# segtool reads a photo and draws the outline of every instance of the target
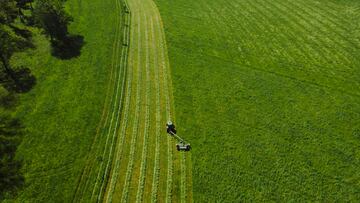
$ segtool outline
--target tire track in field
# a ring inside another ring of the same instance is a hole
[[[349,32],[348,28],[343,27],[340,23],[335,22],[331,15],[328,11],[325,16],[321,11],[321,6],[313,7],[307,3],[301,2],[294,1],[296,2],[288,2],[287,6],[288,5],[296,8],[297,11],[306,15],[309,19],[313,19],[319,24],[318,27],[322,34],[323,35],[319,37],[325,36],[331,32],[332,43],[336,44],[337,46],[341,48],[341,52],[342,56],[347,62],[347,66],[353,69],[353,61],[357,61],[357,57],[352,53],[360,51],[359,45],[355,42],[348,38],[350,37],[343,34]],[[344,25],[348,24],[344,18],[338,17],[337,19]],[[321,3],[324,4],[326,3]]]
[[[325,57],[315,49],[313,47],[309,46],[310,42],[309,44],[307,40],[303,35],[297,35],[295,31],[298,28],[293,26],[292,29],[285,30],[281,29],[283,34],[279,34],[279,35],[282,39],[278,40],[276,36],[275,39],[277,43],[278,44],[283,44],[283,41],[289,41],[289,39],[296,39],[300,38],[301,39],[301,43],[298,42],[298,40],[293,40],[292,42],[295,46],[294,45],[292,49],[296,51],[298,55],[305,55],[306,58],[311,59],[311,61],[316,62],[317,60],[321,60],[325,59]],[[254,15],[254,24],[260,24],[256,22],[263,22],[269,21],[268,25],[269,24],[275,23],[271,20],[273,16],[277,16],[279,12],[274,12],[274,7],[278,8],[277,7],[272,5],[265,4],[260,4],[259,5],[257,1],[248,1],[248,6],[251,6],[251,8],[255,9],[259,15],[259,17],[258,17]],[[290,58],[293,61],[298,61],[291,56],[293,54],[288,54],[289,50],[284,50],[283,53],[285,53],[286,57]],[[311,50],[310,51],[311,53],[315,52],[318,57],[311,56],[309,55],[307,50]],[[286,19],[282,20],[289,24],[294,24],[293,21],[290,21]],[[318,72],[318,70],[314,70],[314,69],[311,71]],[[280,16],[281,16],[281,12],[280,11]],[[305,49],[303,48],[305,45]],[[294,65],[292,64],[292,66],[296,66]],[[311,52],[312,49],[313,52]]]
[[[275,2],[275,3],[281,6],[287,10],[294,10],[293,14],[304,22],[308,22],[303,24],[307,27],[314,28],[320,33],[314,32],[317,36],[317,40],[321,40],[320,42],[322,47],[329,51],[329,56],[330,54],[333,61],[335,56],[337,60],[341,62],[345,61],[348,63],[345,65],[350,66],[348,65],[352,63],[349,60],[350,56],[348,54],[347,48],[342,45],[339,40],[344,41],[342,40],[346,39],[343,35],[339,33],[337,29],[334,29],[326,23],[323,22],[316,17],[309,13],[304,3],[300,5],[292,2],[284,3],[283,1]],[[338,47],[338,55],[334,55],[332,50],[332,43]],[[335,35],[328,37],[328,33],[334,33]],[[327,45],[331,43],[331,46]],[[340,38],[341,39],[335,39]]]
[[[278,2],[272,1],[268,3],[271,7],[277,9],[279,13],[284,16],[287,16],[287,20],[288,18],[293,26],[301,28],[299,29],[295,29],[304,34],[304,36],[308,35],[313,36],[317,36],[315,40],[312,40],[311,44],[313,44],[316,46],[313,53],[317,53],[319,55],[324,59],[326,63],[332,63],[334,60],[334,58],[341,61],[341,59],[337,59],[339,55],[333,55],[332,47],[327,46],[328,43],[323,38],[327,35],[322,32],[322,27],[315,24],[309,18],[305,18],[306,12],[298,12],[299,8],[294,8],[293,5],[287,5],[280,1]],[[321,31],[323,35],[319,35],[311,28],[317,28],[317,31]],[[334,39],[328,38],[332,44],[338,44]],[[341,54],[342,60],[348,60],[343,57],[341,52],[336,53]],[[291,14],[289,10],[294,10]],[[268,10],[273,11],[273,9]],[[298,35],[301,36],[303,35]]]
[[[257,15],[260,15],[261,18],[257,21],[258,17],[254,14],[250,15],[254,17],[254,20],[250,20],[247,16],[248,15],[243,15],[243,12],[237,12],[236,13],[237,9],[234,10],[237,16],[241,15],[243,17],[249,21],[253,22],[253,25],[257,27],[258,29],[262,29],[263,24],[259,27],[258,22],[264,22],[268,21],[270,22],[264,26],[263,29],[271,29],[271,25],[276,23],[271,20],[271,16],[279,15],[277,13],[273,13],[273,12],[272,8],[269,8],[269,5],[265,3],[260,5],[256,5],[257,1],[250,1],[249,0],[248,5],[242,5],[241,3],[241,7],[245,7],[251,6],[252,9],[255,9]],[[276,36],[274,40],[278,42],[279,44],[283,44],[283,41],[288,40],[294,38],[295,33],[290,30],[290,31],[285,30],[281,33],[286,33],[284,36],[280,35],[283,40],[278,40],[277,41]],[[301,38],[303,42],[299,44],[296,40],[293,40],[293,43],[296,44],[297,49],[294,50],[299,53],[298,49],[302,51],[300,53],[304,54],[308,53],[301,46],[306,45],[306,41],[307,40],[302,37]],[[328,73],[329,70],[322,67],[318,65],[315,65],[317,69],[316,70],[315,67],[312,67],[312,71],[319,72],[319,71],[323,72]],[[301,64],[299,67],[299,64],[295,63],[290,63],[289,65],[302,69]],[[235,5],[231,5],[236,8],[240,6]],[[286,56],[290,56],[289,55],[286,51],[285,54]],[[231,9],[229,13],[230,15],[232,14]],[[306,58],[312,58],[307,55]],[[289,23],[288,19],[285,21]],[[245,1],[241,1],[242,4]],[[310,60],[313,61],[317,61],[315,60]],[[338,75],[335,77],[339,77]]]
[[[315,59],[319,59],[323,61],[322,63],[328,63],[324,59],[326,58],[322,52],[317,50],[321,50],[321,47],[326,47],[324,44],[318,43],[314,46],[317,46],[317,49],[312,47],[309,49],[309,44],[316,44],[311,42],[302,35],[299,35],[294,32],[297,28],[296,26],[297,25],[293,26],[294,22],[297,21],[295,17],[294,21],[288,20],[292,18],[286,18],[282,20],[287,23],[292,25],[290,28],[292,27],[289,31],[281,29],[283,34],[279,35],[285,35],[284,40],[290,40],[292,38],[296,38],[297,35],[301,40],[300,44],[297,40],[292,40],[292,43],[302,52],[298,55],[304,55],[308,58],[312,60],[313,66],[308,66],[305,68],[314,72],[319,72],[325,76],[332,79],[342,77],[346,72],[342,70],[333,69],[329,70],[329,68],[318,64],[322,62],[320,62]],[[274,11],[274,9],[281,9],[277,5],[259,4],[257,5],[251,5],[260,13],[264,15],[262,20],[269,20],[269,24],[275,24],[274,19],[270,16],[280,16],[285,15],[280,11]],[[297,68],[304,69],[300,61],[300,64],[296,63],[289,63],[289,65]],[[313,53],[313,55],[318,55],[318,57],[311,57],[306,50],[311,51],[309,53]],[[305,46],[308,48],[305,50],[301,47]],[[283,40],[280,40],[280,44],[283,41]],[[249,2],[249,5],[253,3]]]
[[[115,84],[113,85],[111,84],[117,80],[116,74],[117,62],[118,61],[117,56],[119,52],[120,46],[120,35],[121,19],[119,15],[117,15],[116,22],[115,35],[112,52],[111,68],[107,90],[107,91],[102,114],[94,139],[91,145],[87,156],[85,165],[83,169],[79,180],[77,184],[73,198],[73,202],[77,202],[82,198],[84,190],[88,182],[89,178],[88,176],[92,169],[94,164],[94,156],[96,156],[96,152],[98,147],[96,144],[99,142],[100,128],[104,128],[108,122],[109,114],[109,109],[113,101],[113,95],[110,96],[111,91],[115,88]],[[116,12],[120,11],[119,1],[115,0]],[[115,77],[114,73],[115,71]],[[109,101],[110,98],[110,103]]]

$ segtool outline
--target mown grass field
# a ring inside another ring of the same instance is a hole
[[[76,189],[76,185],[83,169],[88,152],[95,135],[102,112],[110,73],[112,49],[115,36],[116,18],[119,14],[115,9],[113,1],[96,0],[92,1],[85,1],[67,0],[66,7],[75,20],[70,27],[70,33],[84,36],[85,43],[79,57],[68,60],[61,60],[51,56],[49,41],[37,32],[33,37],[37,49],[16,55],[11,62],[15,65],[22,64],[29,67],[37,79],[37,85],[28,93],[21,95],[18,108],[16,112],[17,116],[25,127],[26,132],[22,144],[18,147],[17,157],[23,160],[23,171],[25,179],[25,187],[20,191],[16,200],[20,202],[70,202]]]
[[[194,202],[285,201],[303,202],[308,201],[333,202],[340,201],[356,201],[360,199],[360,111],[360,2],[353,0],[272,0],[216,0],[210,1],[156,0],[164,23],[172,75],[177,123],[179,133],[189,140],[193,147],[192,154],[193,192]]]

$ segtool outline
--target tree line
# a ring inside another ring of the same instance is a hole
[[[0,190],[0,201],[7,196],[15,195],[17,190],[22,187],[24,183],[24,179],[20,173],[21,162],[15,159],[15,153],[23,135],[23,128],[20,121],[12,116],[9,107],[10,103],[15,103],[16,95],[22,93],[29,91],[36,81],[29,68],[24,66],[18,67],[13,67],[10,62],[15,53],[36,48],[32,41],[31,27],[41,29],[50,41],[52,46],[61,50],[70,42],[71,36],[68,31],[68,26],[73,20],[71,16],[64,10],[64,0],[0,0],[0,82],[5,92],[0,94]]]

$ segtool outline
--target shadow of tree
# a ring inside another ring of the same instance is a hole
[[[18,190],[24,186],[25,180],[22,173],[21,174],[22,161],[15,158],[15,154],[18,146],[21,142],[23,133],[23,127],[18,119],[13,118],[9,115],[2,114],[0,117],[0,202],[4,198],[6,198],[14,196]]]
[[[16,93],[6,91],[6,90],[0,92],[0,107],[4,107],[6,109],[11,109],[15,107],[18,103],[18,98],[16,94]]]
[[[61,40],[57,40],[52,42],[52,55],[58,58],[65,60],[80,56],[81,52],[81,48],[83,47],[84,43],[84,37],[80,35],[70,35]]]
[[[6,88],[9,92],[24,93],[29,92],[36,83],[36,79],[34,75],[31,74],[31,70],[30,69],[26,67],[21,66],[15,69],[11,75],[11,79],[9,76],[5,76],[4,80],[2,81],[4,88]]]

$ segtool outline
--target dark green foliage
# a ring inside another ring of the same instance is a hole
[[[19,33],[20,29],[15,29],[18,33],[16,32],[8,26],[4,25],[0,25],[0,58],[1,64],[0,66],[3,72],[1,75],[0,82],[9,90],[13,90],[16,92],[27,92],[31,88],[34,83],[23,82],[29,80],[35,80],[35,79],[28,70],[28,75],[19,74],[21,71],[21,69],[26,69],[25,67],[19,68],[20,72],[15,70],[11,67],[10,60],[11,56],[16,52],[21,51],[25,49],[33,46],[31,42],[27,39],[21,36],[23,33]],[[25,81],[24,78],[28,78]]]
[[[46,34],[50,37],[52,41],[54,40],[63,41],[68,35],[68,27],[69,23],[73,21],[72,17],[67,13],[65,12],[62,1],[58,0],[38,0],[34,9],[34,14],[35,20],[44,30]]]
[[[16,76],[15,72],[11,66],[10,61],[12,55],[16,52],[22,51],[33,46],[31,42],[31,33],[26,29],[21,29],[14,25],[15,20],[19,14],[16,9],[16,2],[13,0],[5,0],[0,2],[0,62],[0,66],[2,71],[1,78],[1,83],[6,86],[10,85],[15,86],[20,86],[19,80]]]
[[[33,4],[34,0],[14,0],[16,1],[16,5],[18,9],[18,13],[21,20],[21,22],[25,23],[25,20],[27,20],[27,24],[29,24],[32,18],[31,16],[26,16],[23,11],[24,10],[33,10],[32,2]]]
[[[21,9],[32,9],[32,3],[35,1],[33,0],[16,0],[16,6]]]
[[[8,26],[4,25],[0,25],[0,55],[4,61],[3,60],[3,65],[5,64],[5,60],[8,64],[8,62],[11,57],[15,52],[20,51],[28,47],[30,45],[29,44],[26,39],[21,36],[17,34]]]
[[[18,14],[18,12],[16,8],[16,2],[13,0],[1,0],[0,3],[0,24],[8,24],[13,23],[13,21],[17,18]]]
[[[21,162],[15,159],[15,154],[17,147],[21,141],[21,131],[22,127],[19,120],[12,118],[8,115],[1,114],[0,119],[0,202],[5,195],[5,193],[10,193],[7,195],[14,195],[18,188],[23,187],[24,179],[20,171],[21,166]]]

